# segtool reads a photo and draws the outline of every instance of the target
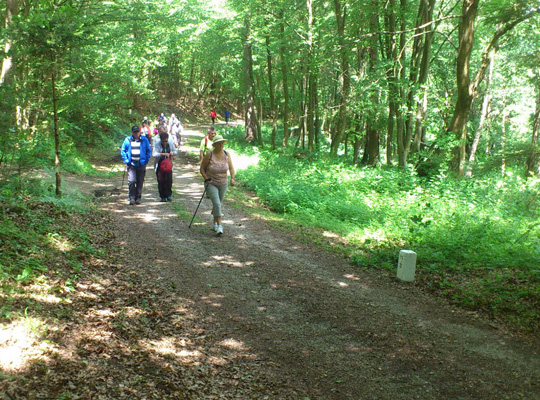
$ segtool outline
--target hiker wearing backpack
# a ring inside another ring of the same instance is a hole
[[[139,126],[132,126],[132,135],[126,137],[121,148],[121,154],[123,161],[126,165],[128,176],[129,198],[129,204],[132,205],[141,203],[142,190],[145,176],[146,168],[151,156],[151,147],[147,137],[142,137]]]
[[[173,166],[172,162],[174,157],[177,153],[177,149],[172,141],[169,142],[169,135],[165,132],[161,132],[159,135],[160,140],[157,139],[154,147],[153,156],[155,160],[155,169],[157,177],[159,194],[161,202],[172,201],[172,184],[173,174],[172,170]]]
[[[201,140],[200,147],[200,162],[202,162],[203,158],[211,149],[213,140],[216,134],[215,128],[214,127],[210,127],[206,136]]]
[[[206,190],[212,202],[213,227],[218,236],[223,234],[222,218],[223,214],[222,209],[224,197],[228,187],[228,173],[231,177],[230,182],[231,187],[235,185],[235,170],[230,155],[224,149],[224,145],[227,140],[220,135],[215,136],[212,144],[213,150],[209,151],[204,157],[200,167],[200,172],[204,179]]]

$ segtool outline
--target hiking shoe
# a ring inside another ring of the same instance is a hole
[[[165,199],[168,201],[172,201],[172,197],[170,196]]]
[[[134,205],[135,203],[135,201],[133,200],[129,200],[129,205]]]
[[[161,202],[166,202],[167,200],[167,199],[163,197],[163,198],[160,199]]]
[[[141,199],[140,198],[135,200],[135,204],[141,204]]]
[[[216,233],[217,232],[218,226],[217,222],[214,222],[213,225],[213,229]]]
[[[222,235],[223,233],[223,227],[222,225],[218,225],[216,229],[216,231],[218,235]]]

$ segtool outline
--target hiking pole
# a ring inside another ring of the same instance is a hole
[[[121,189],[123,188],[125,177],[127,169],[127,166],[124,170],[122,182]]]
[[[199,207],[206,192],[208,185],[208,183],[212,180],[209,178],[205,180],[205,188],[202,195],[197,207],[190,223],[188,227],[188,229],[190,229]]]

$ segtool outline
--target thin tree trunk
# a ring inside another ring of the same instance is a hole
[[[345,131],[347,111],[347,105],[350,89],[350,75],[348,58],[344,32],[347,13],[346,6],[344,6],[342,11],[341,0],[334,0],[334,5],[337,24],[338,43],[340,52],[341,62],[341,92],[339,98],[339,108],[335,133],[332,140],[330,152],[331,156],[337,156],[338,149],[340,144],[343,140]]]
[[[357,165],[358,163],[359,156],[359,152],[362,142],[361,137],[361,133],[363,129],[363,125],[360,121],[359,123],[358,120],[359,116],[357,114],[356,119],[357,129],[355,133],[354,140],[353,164],[353,165]]]
[[[433,40],[433,25],[432,23],[435,0],[421,0],[419,5],[416,22],[415,34],[412,49],[409,77],[410,86],[406,96],[407,112],[403,130],[402,137],[398,139],[398,148],[399,164],[402,168],[407,164],[410,150],[414,139],[414,149],[419,150],[422,135],[425,130],[423,124],[427,111],[427,104],[426,85],[429,72],[431,48]],[[406,4],[406,0],[402,0],[402,9],[405,10]],[[405,31],[404,26],[402,23],[402,31]],[[400,51],[404,51],[403,44]],[[415,100],[418,98],[423,98],[423,100]],[[404,81],[404,72],[402,78]]]
[[[416,117],[414,139],[413,139],[415,151],[420,151],[425,142],[425,138],[426,130],[424,122],[427,115],[428,92],[427,87],[431,57],[431,51],[434,34],[433,23],[425,27],[424,43],[423,46],[422,57],[419,68],[418,83],[419,90],[422,95],[422,100],[417,101]],[[423,0],[426,7],[424,14],[426,23],[427,23],[433,20],[433,13],[435,4],[435,0]]]
[[[273,82],[272,65],[272,57],[270,47],[270,37],[268,32],[265,36],[265,41],[267,53],[268,83],[269,87],[270,107],[272,119],[272,124],[271,145],[273,150],[277,149],[276,148],[276,140],[277,120],[277,116],[275,104],[274,86]],[[267,24],[269,23],[267,20]]]
[[[262,133],[262,125],[261,125],[264,119],[264,110],[263,101],[261,96],[258,96],[259,104],[259,116],[257,120],[257,129],[256,133],[257,133],[256,137],[258,145],[262,148],[264,146],[263,142]],[[261,93],[260,84],[260,80],[258,76],[257,78],[257,93]]]
[[[392,166],[392,161],[393,155],[392,151],[394,127],[395,125],[396,110],[398,107],[397,100],[399,93],[397,78],[399,74],[398,68],[399,62],[397,58],[397,39],[396,35],[395,0],[389,0],[389,2],[385,19],[386,30],[393,33],[385,36],[386,52],[386,58],[388,63],[392,63],[392,67],[387,69],[388,93],[388,113],[386,139],[386,161],[388,166]]]
[[[540,152],[538,147],[539,143],[540,125],[540,71],[539,69],[536,77],[537,85],[536,107],[533,122],[533,126],[531,148],[531,153],[528,157],[526,164],[526,176],[529,177],[533,175],[540,175]]]
[[[4,51],[6,55],[2,62],[2,69],[0,75],[0,86],[6,85],[10,85],[12,80],[14,62],[13,57],[10,52],[12,45],[12,41],[8,38],[6,39]],[[13,17],[17,15],[19,10],[19,4],[18,0],[6,0],[6,10],[4,26],[7,30],[13,19]]]
[[[52,65],[51,81],[52,87],[53,115],[54,129],[55,156],[56,187],[56,195],[60,197],[62,195],[61,190],[61,183],[60,160],[60,145],[59,134],[58,111],[58,100],[57,95],[56,80],[55,63],[53,60]]]
[[[506,98],[504,98],[502,105],[502,127],[501,150],[502,159],[501,166],[501,175],[504,177],[506,174],[506,152],[507,130],[507,121],[508,113],[506,107]]]
[[[299,137],[296,146],[297,148],[301,141],[303,150],[305,147],[305,136],[307,129],[307,93],[308,79],[306,74],[307,70],[304,74],[300,83],[301,87],[301,99],[300,103],[301,111]]]
[[[245,32],[243,48],[244,83],[245,103],[245,137],[246,141],[250,142],[256,139],[258,126],[257,117],[257,112],[255,104],[254,84],[253,73],[252,44],[250,17],[249,12],[246,12],[245,19]]]
[[[307,84],[306,109],[306,121],[308,140],[308,149],[312,152],[314,149],[315,123],[315,112],[314,108],[315,104],[315,97],[314,93],[315,85],[314,70],[315,66],[313,65],[314,61],[314,15],[313,0],[307,0],[306,3],[308,14],[308,58],[307,62],[308,66],[308,80]]]
[[[318,90],[318,73],[315,77],[313,91],[314,98],[315,120],[315,148],[320,149],[320,138],[322,131],[322,125],[324,124],[324,120],[321,120],[320,115],[319,103]]]
[[[474,163],[476,158],[476,154],[481,137],[483,128],[488,114],[491,97],[490,88],[493,76],[494,64],[495,52],[493,52],[490,59],[489,71],[487,83],[484,96],[479,124],[471,147],[467,167],[466,176],[471,177]]]
[[[281,43],[280,49],[281,59],[281,67],[283,86],[283,99],[284,103],[283,112],[283,138],[282,147],[286,148],[288,144],[289,130],[288,126],[289,110],[289,104],[288,81],[288,68],[286,59],[285,40],[284,18],[284,14],[282,10],[280,12],[280,21]]]

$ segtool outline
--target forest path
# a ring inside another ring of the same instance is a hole
[[[112,196],[100,204],[114,216],[118,236],[127,249],[124,267],[149,273],[148,277],[162,282],[162,291],[153,296],[164,296],[190,309],[200,332],[196,340],[183,339],[184,331],[174,331],[174,314],[168,317],[172,332],[160,332],[158,325],[154,333],[168,339],[167,359],[176,375],[205,374],[190,388],[190,399],[465,399],[540,399],[540,342],[505,333],[479,318],[452,308],[444,301],[424,293],[412,284],[401,283],[377,271],[366,271],[350,265],[347,261],[305,244],[232,207],[225,207],[224,236],[216,236],[211,229],[209,200],[203,199],[193,227],[189,230],[187,213],[194,213],[203,190],[198,164],[184,155],[187,149],[185,141],[175,163],[173,203],[160,203],[154,173],[150,167],[147,171],[142,205],[127,206],[127,181],[119,197]],[[111,183],[88,178],[77,183],[86,194],[109,187]],[[187,144],[193,146],[203,135],[204,126],[186,129]],[[183,219],[177,216],[179,206],[185,210]],[[158,397],[167,399],[165,387]],[[119,188],[118,176],[113,183]]]

